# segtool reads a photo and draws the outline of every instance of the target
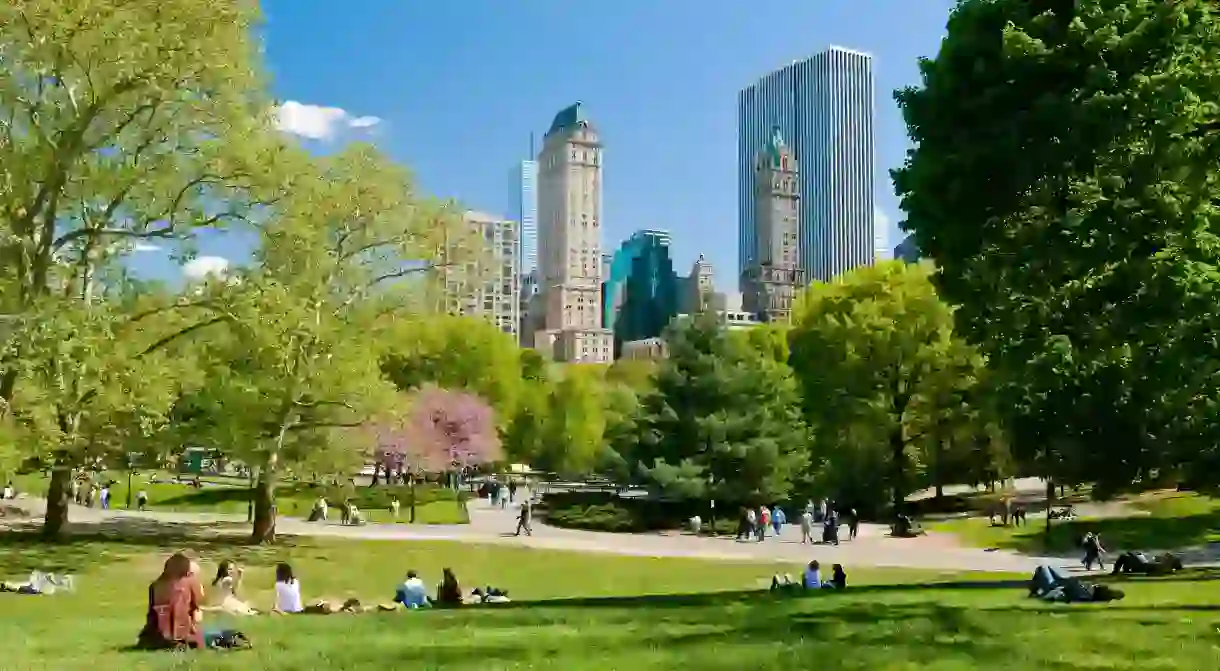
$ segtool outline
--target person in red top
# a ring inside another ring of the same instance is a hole
[[[766,530],[771,526],[772,520],[772,514],[770,509],[765,505],[760,507],[758,522],[757,539],[760,543],[764,540],[766,535]]]
[[[148,607],[145,624],[138,637],[139,647],[154,649],[175,648],[203,648],[203,638],[200,621],[203,592],[197,576],[193,574],[191,560],[184,553],[176,553],[167,560],[162,573],[148,588]]]

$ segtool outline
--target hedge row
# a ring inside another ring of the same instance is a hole
[[[692,516],[699,515],[707,526],[710,513],[707,502],[662,500],[640,497],[623,497],[607,492],[560,492],[543,495],[540,512],[549,524],[559,527],[610,532],[639,532],[680,529],[685,527]],[[740,505],[717,503],[716,533],[735,533]]]

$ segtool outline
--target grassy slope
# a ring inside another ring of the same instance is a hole
[[[141,623],[143,588],[170,549],[187,542],[150,538],[128,543],[82,540],[49,548],[10,534],[0,537],[0,565],[13,569],[35,566],[85,569],[78,594],[41,597],[0,594],[0,640],[7,641],[2,667],[7,671],[78,668],[169,669],[328,669],[358,671],[386,668],[518,669],[767,669],[972,670],[988,665],[1006,669],[1144,669],[1152,659],[1161,670],[1215,668],[1217,635],[1210,609],[1220,595],[1220,584],[1187,580],[1123,583],[1129,599],[1113,605],[1063,606],[1028,601],[1020,587],[992,587],[883,585],[900,579],[920,584],[945,579],[924,573],[853,570],[851,591],[777,600],[757,589],[776,566],[716,563],[694,560],[631,558],[444,543],[343,542],[304,541],[278,548],[249,548],[195,541],[209,571],[218,557],[235,556],[247,564],[247,592],[257,605],[270,599],[270,563],[283,557],[292,561],[301,575],[307,598],[357,596],[369,602],[385,598],[407,568],[418,568],[430,582],[448,564],[469,584],[486,581],[510,589],[518,601],[508,608],[316,617],[248,618],[238,624],[255,639],[255,651],[200,654],[189,657],[122,651]],[[557,599],[541,603],[523,603],[528,599]]]
[[[249,498],[248,484],[240,478],[206,476],[201,479],[208,485],[198,491],[188,485],[168,482],[150,483],[142,476],[137,476],[133,482],[132,504],[134,508],[136,492],[144,491],[149,495],[150,509],[183,512],[246,514]],[[282,483],[277,493],[277,503],[281,514],[302,517],[308,516],[317,495],[298,483]],[[416,522],[423,524],[460,524],[469,522],[465,512],[453,501],[432,501],[416,507]],[[18,490],[40,496],[46,492],[47,478],[38,473],[14,478]],[[126,472],[113,472],[109,476],[118,483],[111,489],[111,506],[122,509],[126,504],[127,492]],[[388,510],[361,507],[361,515],[369,522],[388,523],[394,521]],[[404,500],[398,521],[405,523],[409,516]],[[339,509],[333,508],[330,514],[337,517]],[[169,475],[161,474],[163,479],[169,479]]]
[[[1019,529],[990,526],[987,518],[972,518],[951,520],[930,525],[931,530],[957,534],[965,544],[975,547],[1010,549],[1025,552],[1070,552],[1079,549],[1080,539],[1087,530],[1099,533],[1107,549],[1113,552],[1131,549],[1162,549],[1191,546],[1220,541],[1220,500],[1192,493],[1165,491],[1138,496],[1128,503],[1142,514],[1123,517],[1094,519],[1084,518],[1063,522],[1053,522],[1048,546],[1044,530],[1044,519],[1031,520],[1031,525]]]

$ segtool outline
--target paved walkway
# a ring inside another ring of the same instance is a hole
[[[836,546],[811,546],[799,544],[799,532],[790,526],[782,536],[761,542],[738,542],[731,539],[699,537],[678,533],[615,534],[557,528],[535,523],[533,536],[513,536],[516,523],[514,511],[490,507],[486,501],[470,502],[470,525],[440,525],[368,524],[360,527],[342,526],[336,522],[310,523],[297,518],[281,517],[276,524],[280,534],[388,540],[441,540],[512,545],[544,549],[580,551],[656,557],[693,557],[745,561],[804,562],[815,558],[824,564],[839,563],[849,566],[892,567],[965,571],[997,571],[1028,572],[1043,561],[1068,568],[1074,563],[1061,559],[1041,559],[1004,551],[987,551],[957,547],[951,537],[937,534],[913,539],[897,539],[888,537],[879,525],[862,525],[858,539]],[[88,509],[73,505],[69,520],[83,524],[143,520],[178,524],[245,523],[244,515]],[[42,499],[25,498],[12,502],[38,516],[45,508]]]

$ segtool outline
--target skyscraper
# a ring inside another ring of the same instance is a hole
[[[537,214],[538,210],[537,189],[538,163],[533,160],[523,160],[513,167],[510,179],[510,216],[519,222],[520,230],[520,275],[526,275],[533,271],[537,261]]]
[[[670,236],[668,232],[656,230],[642,230],[635,233],[619,247],[613,256],[603,284],[603,325],[612,332],[616,357],[622,353],[623,343],[659,337],[678,312],[681,285],[670,255]]]
[[[602,327],[601,292],[603,265],[600,242],[602,207],[601,179],[602,171],[602,143],[579,102],[559,111],[544,137],[542,150],[538,157],[538,224],[539,288],[545,312],[542,330],[535,335],[534,348],[548,352],[556,361],[605,362],[611,359],[612,341],[610,332]]]
[[[826,280],[855,267],[874,262],[874,198],[875,174],[874,125],[874,85],[871,55],[839,47],[831,49],[774,71],[738,93],[739,275],[742,279],[755,258],[758,236],[754,160],[777,126],[799,162],[800,225],[798,230],[799,256],[806,280]]]

